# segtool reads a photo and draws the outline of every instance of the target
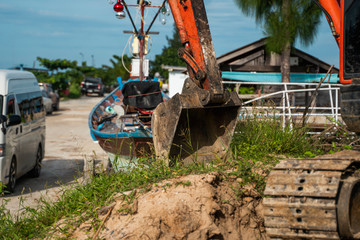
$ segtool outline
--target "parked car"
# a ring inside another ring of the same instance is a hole
[[[39,83],[40,89],[45,90],[52,101],[52,106],[55,111],[59,110],[59,106],[60,100],[58,93],[53,90],[52,85],[53,84],[45,83]]]
[[[85,77],[84,81],[82,82],[81,83],[81,93],[86,95],[90,93],[96,93],[100,96],[103,96],[104,94],[104,85],[101,78],[96,77]]]
[[[43,104],[45,108],[46,114],[52,114],[53,110],[52,100],[51,100],[49,95],[48,94],[43,88],[41,91],[41,92],[43,100]]]
[[[32,73],[24,71],[4,70],[0,70],[0,121],[1,125],[0,138],[0,181],[6,186],[6,190],[10,192],[14,191],[17,179],[22,176],[28,173],[33,177],[39,177],[41,171],[42,161],[44,155],[45,145],[45,114],[44,107],[41,100],[42,96],[37,80]]]

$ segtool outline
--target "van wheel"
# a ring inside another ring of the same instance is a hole
[[[29,174],[31,177],[36,178],[40,176],[41,170],[42,154],[42,150],[40,146],[39,146],[36,157],[36,163],[34,167],[29,173]]]
[[[13,158],[10,165],[9,176],[9,181],[7,185],[6,186],[6,190],[11,193],[13,193],[15,189],[16,183],[16,162],[15,158]]]

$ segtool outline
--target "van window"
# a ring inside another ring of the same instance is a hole
[[[38,119],[44,116],[45,114],[44,106],[43,105],[43,101],[42,97],[41,92],[33,92],[29,94],[30,96],[30,103],[32,114],[32,118],[33,120]]]
[[[21,117],[23,123],[30,122],[31,120],[31,111],[29,98],[28,93],[23,93],[21,94],[17,94],[16,96],[18,104]]]
[[[45,116],[45,112],[43,104],[42,96],[40,91],[36,92],[18,94],[16,95],[18,103],[20,113],[22,120],[22,122],[30,122],[30,121],[38,119]]]
[[[15,114],[15,99],[14,95],[9,95],[7,99],[7,101],[6,116],[8,117]]]

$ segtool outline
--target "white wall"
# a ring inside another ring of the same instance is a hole
[[[179,71],[173,71],[169,72],[169,96],[172,97],[177,93],[181,93],[184,82],[184,81],[189,76]]]

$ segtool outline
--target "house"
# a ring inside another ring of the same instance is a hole
[[[264,38],[229,52],[217,57],[217,61],[220,67],[221,71],[240,72],[260,72],[258,73],[280,72],[281,56],[275,53],[268,53],[265,48],[266,38]],[[292,49],[290,61],[292,73],[326,73],[331,66],[327,63],[294,47]],[[334,68],[332,73],[338,73],[340,69]]]
[[[228,80],[236,82],[267,82],[271,83],[281,82],[281,75],[280,70],[281,60],[281,56],[275,53],[269,53],[266,49],[266,38],[264,38],[229,52],[222,55],[217,58],[217,62],[222,72],[222,77],[224,80]],[[290,61],[291,65],[291,82],[310,83],[319,82],[321,78],[323,78],[331,67],[331,65],[317,58],[294,47],[292,49]],[[162,67],[169,70],[169,95],[172,96],[176,93],[181,91],[183,82],[187,76],[185,73],[187,69],[183,67],[167,66]],[[331,79],[329,78],[330,83],[336,83],[340,80],[338,78],[339,69],[334,67],[332,69]]]
[[[251,87],[256,90],[249,94],[238,94],[244,101],[243,109],[253,111],[252,107],[254,104],[258,107],[261,105],[267,106],[267,103],[271,103],[271,110],[276,109],[276,114],[282,114],[281,119],[287,119],[294,115],[291,121],[296,122],[301,120],[305,107],[311,106],[311,118],[306,122],[316,127],[325,126],[330,123],[327,116],[337,120],[339,119],[339,101],[338,86],[332,84],[338,82],[338,77],[339,69],[332,67],[331,78],[327,79],[325,83],[331,83],[333,88],[331,90],[329,84],[322,84],[327,85],[330,90],[314,92],[309,90],[316,88],[320,79],[325,77],[326,74],[332,66],[329,64],[315,57],[296,48],[292,48],[290,63],[291,63],[291,82],[289,86],[281,84],[281,75],[280,71],[281,59],[280,55],[266,51],[266,38],[264,38],[229,52],[218,57],[217,61],[222,72],[222,77],[224,81],[224,87],[239,92],[239,86]],[[169,79],[170,97],[181,91],[184,79],[186,79],[185,68],[180,68],[167,66],[170,72]],[[265,97],[267,94],[272,95],[266,99],[260,100],[256,100],[257,97]],[[288,94],[283,93],[283,90],[291,90],[295,92]],[[248,107],[247,102],[251,102]]]

